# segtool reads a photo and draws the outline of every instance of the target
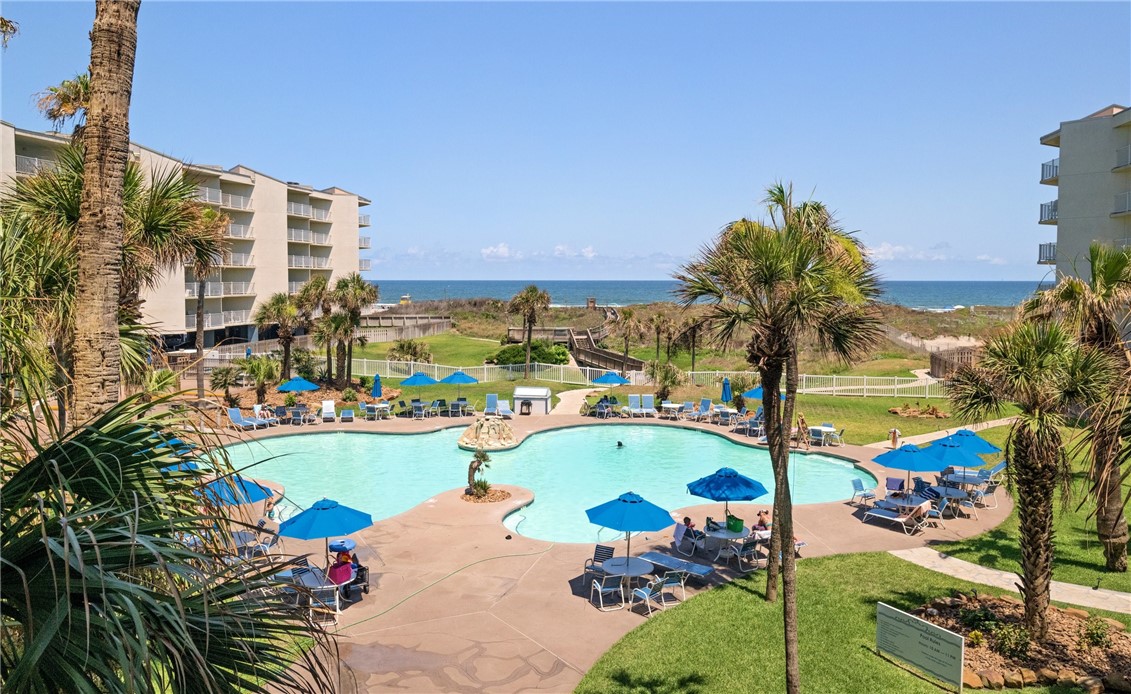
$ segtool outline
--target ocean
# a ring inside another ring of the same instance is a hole
[[[586,280],[463,280],[459,281],[437,280],[383,280],[378,282],[381,302],[396,303],[402,295],[410,295],[413,301],[481,298],[508,299],[532,282],[548,292],[554,305],[584,306],[588,297],[594,297],[598,304],[621,306],[675,300],[676,282],[669,280],[646,281]],[[1037,281],[888,281],[882,283],[882,301],[921,310],[944,310],[960,306],[1015,306],[1040,287]]]

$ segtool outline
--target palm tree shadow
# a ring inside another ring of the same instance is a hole
[[[659,676],[635,675],[623,669],[614,672],[608,679],[615,684],[618,689],[634,692],[647,692],[651,694],[698,694],[709,691],[707,678],[698,673],[691,673],[672,678]]]

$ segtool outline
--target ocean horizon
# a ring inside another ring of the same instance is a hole
[[[409,295],[414,302],[482,298],[507,300],[532,282],[550,294],[552,304],[559,306],[584,306],[588,298],[594,298],[599,305],[623,306],[676,300],[677,281],[669,280],[383,280],[373,282],[380,288],[380,302],[397,303],[403,295]],[[1037,290],[1046,286],[1037,281],[885,281],[881,283],[881,301],[914,309],[937,311],[969,306],[1015,306]]]

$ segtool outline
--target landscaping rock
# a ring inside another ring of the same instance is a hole
[[[1090,616],[1088,612],[1077,608],[1072,608],[1071,607],[1062,609],[1064,613],[1084,620],[1088,619]]]
[[[1103,694],[1105,688],[1101,679],[1093,676],[1086,676],[1078,679],[1076,685],[1080,688],[1087,694]]]
[[[1057,671],[1047,668],[1040,668],[1037,672],[1037,677],[1042,684],[1052,684],[1056,682],[1058,678],[1058,674]]]
[[[1121,632],[1126,630],[1126,625],[1119,621],[1111,618],[1103,617],[1102,620],[1108,625],[1109,629],[1113,631],[1117,631]]]
[[[1131,678],[1119,673],[1113,672],[1104,676],[1102,680],[1107,690],[1115,692],[1127,693],[1131,693]]]
[[[1008,595],[998,596],[997,600],[1001,602],[1010,603],[1017,605],[1023,605],[1024,603],[1018,598]]]
[[[1007,688],[1021,689],[1024,685],[1023,677],[1019,671],[1007,671],[1003,673],[1004,683]]]
[[[939,611],[937,609],[933,608],[929,608],[925,611],[927,616],[933,617],[937,617],[939,615]]]
[[[1004,689],[1005,685],[1004,677],[1001,672],[994,670],[982,670],[977,673],[981,678],[985,687],[990,689],[999,690]]]
[[[1019,671],[1022,676],[1024,685],[1029,686],[1037,684],[1038,680],[1037,674],[1032,670],[1027,668],[1023,668]]]
[[[1070,687],[1076,685],[1077,675],[1072,670],[1062,669],[1057,674],[1056,684],[1061,686]]]
[[[981,677],[976,673],[968,668],[963,668],[962,675],[962,683],[964,688],[971,689],[983,689],[984,686]]]

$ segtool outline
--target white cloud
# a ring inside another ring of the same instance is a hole
[[[500,261],[521,260],[524,254],[520,251],[512,251],[506,242],[501,242],[493,246],[489,246],[481,249],[480,253],[483,259],[489,261]]]
[[[581,257],[590,260],[596,257],[597,254],[592,245],[586,246],[577,252],[567,245],[563,244],[559,244],[554,246],[552,254],[555,258],[572,258]]]
[[[949,256],[934,249],[930,252],[917,249],[915,247],[893,244],[885,241],[876,246],[869,248],[868,253],[874,260],[881,261],[912,260],[941,261],[951,260]]]
[[[988,263],[992,265],[1004,265],[1008,262],[1003,258],[992,256],[985,254],[980,255],[976,256],[976,260]]]
[[[563,244],[560,244],[553,247],[553,256],[558,258],[567,257],[572,257],[574,254],[568,246]]]
[[[581,256],[587,259],[591,259],[597,256],[597,254],[594,249],[592,245],[583,248],[580,252]]]

